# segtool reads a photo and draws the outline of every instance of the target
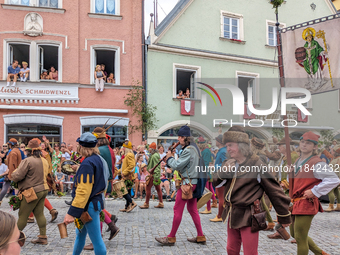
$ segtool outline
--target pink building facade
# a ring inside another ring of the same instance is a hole
[[[91,131],[97,126],[103,126],[107,121],[107,126],[119,120],[108,132],[112,139],[112,146],[119,146],[127,137],[135,144],[139,144],[142,138],[141,134],[134,133],[129,136],[127,127],[130,121],[136,124],[136,118],[131,114],[131,110],[124,103],[124,98],[133,85],[143,82],[142,10],[143,1],[121,0],[1,0],[0,18],[0,70],[0,128],[0,143],[4,142],[13,137],[26,144],[33,137],[41,137],[45,135],[52,142],[63,142],[75,144],[75,140],[82,132]],[[17,59],[20,65],[23,61],[27,62],[30,69],[29,81],[25,82],[17,82],[15,88],[11,82],[9,88],[6,81],[8,67]],[[114,74],[114,83],[105,83],[103,92],[96,91],[94,73],[96,65],[105,64],[105,72]],[[53,66],[59,72],[56,80],[41,79],[41,74]]]

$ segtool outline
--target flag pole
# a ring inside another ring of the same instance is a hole
[[[276,34],[277,40],[278,60],[279,74],[280,84],[281,88],[286,86],[285,85],[285,80],[283,64],[282,47],[281,35],[280,30],[280,24],[278,18],[278,9],[284,1],[282,0],[271,1],[275,9],[276,19]],[[290,143],[287,117],[285,114],[283,117],[283,121],[285,124],[284,131],[285,135],[286,153],[287,162],[287,166],[290,166],[292,162],[291,163],[291,158]]]

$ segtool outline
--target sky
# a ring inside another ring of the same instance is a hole
[[[171,11],[178,1],[179,0],[158,0],[158,19],[159,23],[164,19],[167,14]],[[150,23],[150,13],[153,13],[154,11],[154,0],[145,0],[145,33],[146,37],[148,36]]]

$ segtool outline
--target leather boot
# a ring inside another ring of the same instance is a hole
[[[209,212],[206,206],[206,209],[203,211],[199,213],[204,214],[211,214],[211,209]]]
[[[126,212],[128,210],[125,208],[123,209],[118,210],[121,212]]]
[[[111,221],[114,221],[112,222],[117,223],[118,219],[118,217],[117,216],[112,214],[111,217]]]
[[[58,211],[57,210],[53,208],[54,209],[51,209],[50,213],[52,217],[50,222],[52,222],[56,220],[58,215]]]
[[[133,200],[132,202],[129,206],[126,211],[128,213],[132,211],[137,205]]]
[[[211,222],[222,222],[222,218],[218,218],[218,217],[217,215],[214,219],[210,219]]]
[[[205,236],[196,236],[198,237],[191,238],[187,238],[188,241],[194,243],[199,243],[206,244],[206,240]]]
[[[38,235],[38,239],[30,241],[32,242],[30,243],[37,244],[46,245],[48,244],[47,237],[46,235],[42,236],[44,235]]]
[[[279,233],[277,232],[273,233],[275,234],[267,235],[268,238],[273,239],[283,239]]]
[[[27,222],[28,223],[35,223],[34,217],[28,217]]]
[[[157,238],[157,237],[154,239],[163,245],[168,246],[172,246],[174,245],[176,241],[176,237],[169,237]]]
[[[91,242],[91,244],[84,246],[83,250],[94,250],[93,244]]]
[[[164,208],[164,204],[160,202],[159,203],[157,206],[153,206],[156,208]]]
[[[111,231],[110,236],[108,240],[112,240],[119,232],[120,230],[115,224],[112,220],[108,225],[108,226],[110,230]]]
[[[149,209],[149,204],[145,203],[144,202],[143,206],[139,206],[141,210],[142,209]]]
[[[266,229],[263,231],[272,231],[274,228],[275,227],[275,223],[268,223],[268,225]]]
[[[338,201],[337,206],[334,210],[336,211],[340,211],[340,201],[339,203]]]
[[[218,208],[217,202],[216,198],[215,201],[214,199],[211,207],[214,208]]]
[[[334,211],[334,204],[329,204],[329,207],[323,211],[327,212],[331,212]]]

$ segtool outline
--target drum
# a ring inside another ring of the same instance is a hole
[[[198,201],[197,204],[197,209],[199,209],[205,205],[211,198],[212,197],[212,193],[209,189],[205,188],[202,196]]]
[[[70,160],[65,160],[61,165],[61,170],[64,174],[69,175],[73,175],[77,172],[73,170],[71,166],[73,165],[77,165],[78,164],[74,161]]]
[[[118,181],[114,183],[113,184],[113,189],[115,193],[116,193],[118,197],[121,197],[127,194],[128,192],[128,191],[125,184],[124,180],[119,180],[121,181]]]
[[[300,47],[296,49],[295,54],[296,61],[299,63],[304,61],[306,58],[306,49],[304,47]]]

